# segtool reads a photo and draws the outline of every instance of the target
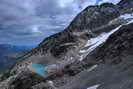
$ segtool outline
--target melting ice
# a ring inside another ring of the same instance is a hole
[[[92,38],[89,40],[88,41],[85,46],[84,48],[89,47],[86,49],[82,50],[81,49],[79,53],[83,54],[81,55],[79,60],[81,61],[91,52],[96,48],[102,44],[102,43],[106,42],[106,41],[109,37],[111,35],[118,30],[119,30],[119,28],[123,26],[124,25],[125,25],[129,24],[133,22],[133,14],[124,14],[126,15],[122,15],[118,18],[124,18],[122,19],[126,20],[130,19],[130,21],[126,24],[121,25],[115,29],[109,32],[100,34],[100,35],[94,38]]]

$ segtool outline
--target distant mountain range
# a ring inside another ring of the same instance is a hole
[[[28,46],[20,45],[22,46],[7,44],[0,44],[0,72],[2,72],[6,71],[10,66],[11,68],[11,64],[12,66],[17,60],[17,58],[22,56],[36,46]]]

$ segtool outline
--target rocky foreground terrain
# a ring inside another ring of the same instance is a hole
[[[101,5],[91,6],[88,7],[79,14],[70,24],[65,30],[59,33],[53,35],[47,38],[28,54],[22,58],[25,60],[20,61],[13,66],[8,72],[3,74],[0,79],[0,89],[133,89],[133,0],[122,0],[116,5],[109,3],[105,3]],[[32,66],[32,64],[46,64],[47,66],[46,70],[47,74],[42,76],[37,73]]]

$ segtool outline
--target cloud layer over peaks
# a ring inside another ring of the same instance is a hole
[[[100,3],[109,1],[109,0],[99,0],[101,1],[93,0],[0,0],[0,39],[0,43],[19,44],[21,45],[26,44],[26,45],[37,44],[43,40],[46,37],[57,32],[61,31],[66,27],[79,12],[89,5],[93,5],[97,3],[97,2]],[[117,0],[110,0],[110,1],[115,3],[119,1]]]

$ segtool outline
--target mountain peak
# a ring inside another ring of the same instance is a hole
[[[125,9],[126,13],[128,9],[128,13],[129,12],[133,11],[133,0],[121,0],[118,4],[118,5],[121,10],[122,8],[124,12]],[[130,11],[129,9],[130,7]]]

